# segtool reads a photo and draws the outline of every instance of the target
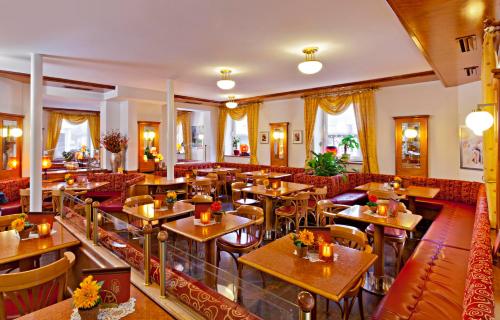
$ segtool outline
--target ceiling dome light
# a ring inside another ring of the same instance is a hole
[[[225,104],[227,108],[232,109],[236,108],[238,105],[238,104],[235,100],[235,96],[228,96],[229,102],[228,100]]]
[[[225,69],[224,69],[220,71],[221,75],[221,80],[217,81],[217,85],[220,89],[227,90],[234,88],[235,84],[235,82],[234,81],[230,79],[231,70]]]
[[[418,131],[414,128],[407,128],[404,132],[404,136],[407,138],[412,139],[417,137],[418,135]]]
[[[311,48],[304,48],[303,52],[306,56],[304,61],[298,64],[298,67],[299,71],[305,74],[314,74],[318,72],[322,69],[322,63],[316,60],[314,55],[318,51],[318,47],[309,47]]]
[[[493,125],[494,121],[493,116],[488,112],[480,109],[482,107],[487,105],[484,104],[482,105],[478,105],[477,109],[468,114],[465,120],[466,126],[470,128],[476,135],[482,135],[482,132],[488,129]]]

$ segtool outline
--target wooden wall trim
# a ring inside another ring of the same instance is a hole
[[[71,109],[61,108],[47,107],[43,107],[43,110],[46,111],[52,112],[73,113],[80,113],[95,114],[100,115],[100,111],[87,110],[83,109]]]
[[[174,95],[174,101],[179,102],[194,104],[200,104],[212,106],[218,106],[223,102],[219,101],[201,98],[193,97],[182,95]]]
[[[26,117],[23,115],[15,114],[0,112],[0,117],[9,117],[22,118]]]

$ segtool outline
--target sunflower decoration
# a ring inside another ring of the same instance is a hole
[[[86,310],[91,309],[99,305],[101,301],[101,298],[99,293],[101,288],[103,284],[103,281],[99,282],[95,281],[91,274],[80,283],[80,287],[75,290],[73,294],[73,303],[75,307],[81,310]]]
[[[291,234],[291,238],[294,243],[295,246],[299,247],[303,247],[312,246],[314,243],[314,236],[313,232],[307,230],[307,229],[303,229],[305,230],[302,230],[297,233],[293,233]]]
[[[25,214],[21,214],[19,217],[11,222],[11,228],[19,232],[23,231],[23,230],[31,228],[33,226],[30,222],[26,220],[27,216]]]

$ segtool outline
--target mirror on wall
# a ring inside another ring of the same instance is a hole
[[[10,176],[21,176],[21,159],[23,130],[22,127],[22,116],[8,115],[0,115],[0,136],[2,140],[1,143],[1,152],[0,167],[3,172]]]
[[[155,171],[155,167],[161,162],[160,156],[159,143],[159,128],[160,122],[144,122],[140,121],[142,122],[138,122],[138,139],[139,143],[138,156],[138,168],[139,172],[151,172]]]
[[[288,166],[288,122],[284,122],[280,123],[270,123],[270,160],[272,166]]]
[[[421,176],[425,177],[428,175],[427,162],[428,158],[427,141],[427,124],[428,116],[413,116],[409,117],[395,117],[396,139],[396,175],[413,176]]]

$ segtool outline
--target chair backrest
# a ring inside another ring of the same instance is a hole
[[[208,173],[206,176],[207,178],[215,181],[219,180],[219,175],[216,173]]]
[[[321,188],[315,188],[314,191],[310,192],[311,195],[313,199],[317,202],[326,198],[327,192],[327,186],[325,186]]]
[[[319,200],[317,203],[317,222],[318,226],[323,224],[322,223],[323,219],[328,218],[335,218],[337,213],[338,213],[350,207],[350,206],[346,205],[336,204],[329,200],[323,199],[325,200]]]
[[[20,199],[21,213],[25,213],[29,212],[30,202],[30,189],[28,188],[24,189],[20,189],[19,191],[20,195]]]
[[[330,226],[330,231],[332,239],[332,242],[357,250],[371,252],[371,247],[369,246],[367,237],[365,233],[354,227],[345,225],[339,225],[338,224]]]
[[[16,219],[21,217],[23,215],[21,214],[10,214],[12,215],[0,216],[0,231],[4,231],[12,229],[11,228],[11,223]]]
[[[71,252],[65,252],[64,257],[48,265],[29,271],[14,273],[0,275],[0,320],[4,320],[11,317],[16,317],[33,312],[58,302],[62,301],[64,292],[66,290],[67,274],[75,260],[75,255]]]
[[[250,219],[255,221],[255,224],[249,226],[242,229],[248,234],[258,239],[258,246],[262,242],[264,233],[264,212],[262,208],[254,206],[245,205],[241,205],[233,214]]]
[[[192,188],[196,194],[205,195],[211,196],[212,181],[210,180],[197,180],[192,183]]]
[[[154,203],[154,200],[152,196],[148,195],[138,195],[140,196],[135,196],[127,198],[124,203],[124,206],[127,207],[133,207],[148,204]]]
[[[247,183],[243,182],[235,182],[231,184],[232,196],[232,200],[233,202],[238,200],[242,198],[242,193],[241,189],[245,188],[247,187]]]
[[[249,178],[248,176],[240,172],[235,172],[235,177],[236,181],[241,182],[246,182],[244,183],[248,182]]]
[[[308,192],[299,192],[291,196],[282,196],[281,199],[286,201],[287,202],[288,202],[293,206],[295,214],[302,215],[300,216],[305,216],[307,212],[308,206],[308,202],[310,197],[310,193]]]

